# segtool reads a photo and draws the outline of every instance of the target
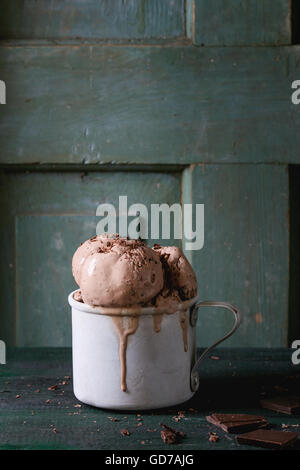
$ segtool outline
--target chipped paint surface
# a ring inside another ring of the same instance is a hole
[[[260,312],[256,312],[258,313],[255,313],[255,320],[257,324],[261,324],[263,322],[263,318],[261,313]]]
[[[289,205],[288,192],[288,176],[285,165],[207,165],[204,174],[201,165],[194,167],[190,179],[184,180],[188,186],[184,194],[191,192],[191,201],[205,204],[205,241],[203,249],[192,253],[192,262],[197,274],[200,299],[222,299],[237,305],[241,313],[242,322],[238,332],[226,342],[226,346],[287,346],[288,300],[289,278],[289,224],[286,217]],[[225,313],[212,309],[206,313],[202,312],[198,322],[198,344],[205,345],[212,343],[230,327],[230,320]],[[188,168],[184,173],[191,173]]]
[[[240,1],[234,0],[195,0],[195,18],[193,34],[193,40],[197,45],[212,46],[273,45],[283,45],[291,43],[291,21],[290,0],[244,0]]]
[[[0,119],[1,163],[112,163],[168,164],[215,163],[253,163],[300,162],[300,134],[293,131],[300,121],[299,109],[291,104],[289,94],[291,82],[299,72],[298,47],[221,48],[129,46],[119,47],[109,46],[93,48],[92,60],[86,45],[75,48],[67,46],[0,47],[1,78],[10,84],[10,102],[0,108],[1,113],[5,107],[5,119]],[[276,116],[271,125],[266,125],[270,116]]]
[[[176,173],[171,174],[155,172],[151,173],[133,172],[88,173],[82,178],[79,172],[63,172],[30,173],[22,172],[18,173],[0,174],[0,183],[1,193],[0,204],[2,229],[0,230],[1,248],[0,277],[2,281],[3,293],[0,298],[1,311],[5,313],[1,317],[0,336],[8,345],[29,346],[71,346],[71,325],[67,300],[67,294],[76,288],[71,271],[71,262],[74,251],[81,242],[94,235],[99,218],[96,214],[96,209],[101,202],[109,201],[117,206],[120,194],[127,194],[129,205],[139,201],[150,209],[150,204],[165,202],[171,205],[180,201],[180,176]],[[171,245],[180,241],[170,240]],[[158,184],[160,190],[154,190]],[[10,294],[15,291],[15,296]]]
[[[25,0],[21,1],[21,11],[19,0],[8,0],[2,5],[0,21],[1,37],[7,38],[44,39],[50,38],[69,40],[73,38],[89,39],[120,40],[155,39],[175,38],[182,37],[185,29],[184,0],[153,0],[149,1],[143,0],[74,0],[70,1],[54,0],[49,1],[35,0],[34,5],[34,14],[32,14],[32,0]]]
[[[272,346],[287,345],[289,230],[287,163],[300,163],[299,109],[290,102],[290,84],[300,73],[299,46],[289,46],[291,33],[290,0],[263,0],[251,1],[222,0],[222,10],[218,6],[221,0],[112,0],[35,1],[36,15],[29,14],[31,0],[4,0],[0,18],[0,35],[11,40],[2,42],[0,50],[1,79],[9,85],[8,103],[0,108],[1,163],[23,165],[24,174],[7,176],[3,179],[1,200],[3,263],[3,292],[15,292],[0,299],[4,315],[0,327],[11,344],[38,344],[65,345],[70,343],[70,333],[65,308],[65,292],[72,289],[69,268],[72,251],[79,238],[85,239],[94,229],[94,207],[101,202],[113,201],[122,189],[131,195],[133,202],[176,202],[206,203],[205,246],[201,253],[187,253],[198,273],[201,296],[236,302],[244,315],[241,330],[227,345]],[[226,329],[227,319],[213,311],[209,317],[202,316],[198,331],[199,344],[204,345]],[[94,171],[107,171],[106,163],[120,170],[120,165],[138,164],[139,177],[132,166],[113,175]],[[165,166],[164,176],[156,166],[156,174],[141,172],[152,164]],[[171,165],[188,165],[181,176],[175,177]],[[25,174],[32,163],[45,173]],[[77,174],[58,173],[67,169],[69,164]],[[35,235],[30,237],[30,223],[36,227]],[[204,43],[210,47],[196,47],[192,45]],[[93,167],[93,176],[87,172]]]

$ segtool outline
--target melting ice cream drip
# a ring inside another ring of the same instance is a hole
[[[120,365],[121,389],[123,392],[127,391],[126,375],[127,369],[126,357],[128,336],[135,333],[138,327],[139,322],[139,318],[137,315],[127,316],[121,316],[112,316],[112,320],[118,332],[119,338],[119,351]]]
[[[187,335],[188,325],[187,312],[185,311],[180,311],[179,313],[179,317],[180,325],[182,329],[182,333],[184,346],[184,351],[187,352],[188,350],[188,344]]]
[[[161,329],[162,320],[163,318],[163,314],[153,314],[153,321],[154,331],[157,333],[159,333]]]
[[[127,376],[127,352],[128,336],[135,333],[139,324],[139,315],[112,315],[112,320],[119,336],[119,348],[120,370],[120,382],[122,392],[127,392],[126,374]],[[182,329],[182,335],[183,339],[184,351],[187,352],[188,350],[187,329],[188,331],[187,311],[178,311],[179,318],[179,322]],[[161,329],[163,314],[157,313],[152,315],[153,318],[154,332],[159,333]]]

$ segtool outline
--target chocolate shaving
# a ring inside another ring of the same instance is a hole
[[[58,386],[56,383],[55,385],[48,387],[48,389],[49,391],[54,390],[55,390],[59,387]]]

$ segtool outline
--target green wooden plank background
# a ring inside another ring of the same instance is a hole
[[[0,298],[0,337],[10,345],[27,346],[63,346],[71,344],[71,334],[70,309],[67,303],[67,294],[76,287],[71,272],[71,264],[72,256],[79,243],[94,235],[99,218],[95,218],[96,208],[100,203],[109,202],[117,208],[119,195],[128,195],[128,205],[138,202],[147,205],[164,202],[171,205],[175,202],[180,202],[180,175],[176,173],[170,174],[133,172],[113,173],[47,173],[8,173],[1,174],[0,183],[1,225],[0,235],[1,257],[0,275],[3,289]]]
[[[289,253],[294,254],[298,243],[297,206],[297,170],[291,172],[291,245],[289,249],[288,192],[287,164],[300,164],[299,108],[291,103],[291,82],[300,77],[300,46],[287,46],[291,41],[291,6],[289,0],[144,0],[80,1],[4,0],[1,5],[0,31],[0,79],[7,83],[7,104],[0,107],[0,162],[17,170],[2,173],[0,180],[1,229],[0,234],[2,295],[0,299],[0,336],[10,344],[29,345],[70,345],[70,334],[65,296],[73,282],[68,268],[75,244],[91,235],[87,231],[94,218],[96,204],[104,201],[116,204],[118,194],[128,194],[130,202],[189,202],[205,204],[205,247],[197,253],[188,253],[197,271],[201,296],[237,302],[245,317],[242,327],[227,345],[266,346],[286,345],[289,325],[289,337],[294,339],[300,326],[297,317],[297,286],[300,280],[295,257],[291,264],[291,313],[288,319]],[[200,313],[199,344],[203,346],[217,338],[231,322],[224,312],[208,310]],[[44,164],[42,173],[26,173],[31,164]],[[100,170],[84,175],[82,167],[91,168]],[[128,172],[120,171],[118,164],[128,165]],[[43,293],[38,304],[36,298],[39,290]],[[55,316],[43,317],[50,310]]]
[[[291,43],[291,0],[193,0],[194,4],[192,30],[192,36],[195,44],[208,46],[257,45],[282,45]]]
[[[185,30],[184,0],[108,0],[55,0],[34,0],[1,0],[0,38],[11,39],[76,39],[80,38],[95,39],[134,39],[183,37]]]
[[[4,292],[0,301],[2,317],[0,336],[10,343],[23,346],[58,345],[70,345],[70,326],[69,309],[66,303],[66,295],[74,287],[70,267],[72,254],[79,242],[95,234],[95,209],[100,202],[111,202],[117,206],[119,194],[128,194],[128,203],[139,202],[166,202],[170,204],[180,201],[180,176],[155,173],[91,173],[83,177],[78,173],[47,173],[10,173],[3,176],[1,181],[2,217],[1,243],[3,264],[1,264]],[[285,165],[199,165],[184,170],[182,185],[182,202],[205,203],[205,244],[202,250],[188,253],[197,274],[200,298],[229,301],[238,304],[244,317],[243,325],[228,345],[265,346],[282,346],[287,344],[288,324],[288,254],[289,249],[288,230],[288,175]],[[198,332],[198,345],[204,346],[213,341],[231,326],[231,317],[226,312],[205,310],[200,312]]]
[[[10,163],[81,163],[118,162],[129,163],[257,162],[299,162],[300,134],[294,131],[300,123],[299,108],[291,103],[291,83],[300,73],[300,47],[223,48],[95,46],[75,46],[29,47],[0,47],[0,62],[1,78],[7,83],[7,104],[0,107],[0,128],[1,162]]]
[[[235,303],[241,310],[243,321],[237,333],[226,342],[226,346],[283,346],[287,345],[288,322],[289,246],[288,225],[288,174],[286,165],[197,165],[185,170],[184,181],[187,189],[184,193],[183,202],[205,203],[205,242],[202,250],[190,252],[192,262],[197,274],[200,298],[204,300],[223,300]],[[199,310],[198,342],[201,346],[211,344],[233,325],[231,314],[219,309],[203,309]]]

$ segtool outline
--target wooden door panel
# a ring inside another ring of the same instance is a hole
[[[299,108],[291,102],[291,84],[300,74],[300,49],[296,47],[163,47],[115,46],[97,47],[81,45],[75,47],[63,46],[0,47],[1,79],[7,83],[7,105],[0,107],[0,120],[1,162],[9,164],[41,163],[80,164],[126,163],[151,164],[185,164],[205,162],[214,163],[272,163],[276,162],[299,163],[299,134],[295,130],[299,124]]]
[[[10,39],[65,40],[75,39],[122,40],[160,39],[183,37],[185,28],[184,0],[175,0],[171,2],[163,0],[152,0],[148,2],[141,0],[86,0],[34,0],[34,6],[31,0],[1,0],[0,38]]]
[[[0,241],[2,261],[0,269],[3,288],[0,300],[0,337],[8,343],[20,346],[66,346],[71,344],[70,319],[70,311],[67,301],[67,294],[76,287],[71,274],[71,262],[72,256],[79,243],[94,235],[99,218],[95,216],[97,207],[100,203],[109,202],[117,208],[119,195],[128,195],[128,205],[139,202],[145,204],[150,212],[150,203],[164,203],[171,204],[180,202],[180,175],[176,173],[172,174],[132,172],[91,173],[85,174],[77,172],[69,173],[51,173],[45,172],[31,173],[17,172],[2,173],[0,178],[1,224]],[[181,240],[168,240],[167,243],[178,244]]]
[[[187,0],[195,3],[193,23],[190,27],[192,37],[195,44],[208,46],[255,45],[278,45],[291,43],[291,0],[191,0]]]
[[[289,196],[287,167],[283,165],[197,165],[185,170],[183,201],[205,204],[205,240],[203,250],[188,252],[197,274],[200,299],[205,300],[223,300],[235,303],[240,308],[243,320],[238,332],[226,342],[226,346],[278,347],[287,345],[288,325],[289,246],[289,217],[288,208]],[[230,329],[232,322],[231,315],[218,309],[206,309],[199,312],[198,341],[201,346],[207,346]]]

